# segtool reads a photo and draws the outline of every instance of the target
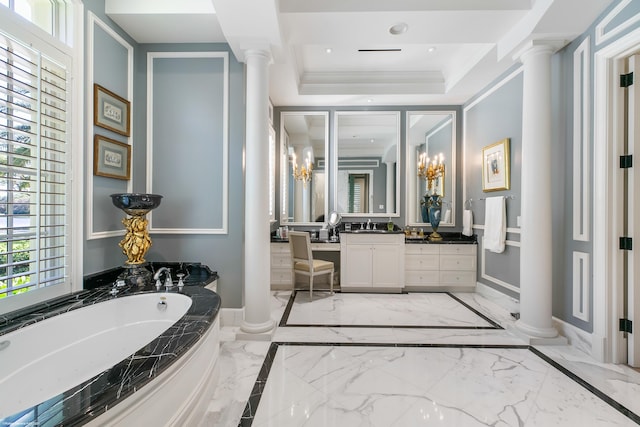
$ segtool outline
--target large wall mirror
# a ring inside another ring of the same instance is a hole
[[[281,202],[280,223],[285,224],[308,224],[325,222],[325,217],[328,211],[327,188],[328,125],[328,112],[281,112],[280,121],[280,131],[281,151],[280,163],[281,169]]]
[[[398,162],[400,155],[400,113],[395,111],[388,112],[378,111],[336,112],[335,128],[336,144],[334,167],[335,172],[334,209],[344,216],[390,217],[399,215],[399,176],[400,166]]]
[[[407,115],[407,137],[406,148],[407,164],[406,221],[408,225],[422,225],[426,224],[421,215],[421,202],[426,194],[439,194],[443,199],[441,220],[440,225],[454,225],[455,221],[456,158],[456,117],[455,112],[449,111],[442,112],[434,111],[409,111]],[[428,188],[427,170],[430,170],[432,189]]]

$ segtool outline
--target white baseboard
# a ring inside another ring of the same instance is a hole
[[[552,319],[553,325],[558,331],[561,336],[567,338],[569,344],[583,352],[590,355],[592,354],[592,346],[593,338],[591,333],[582,330],[577,327],[554,317]],[[479,294],[512,313],[520,313],[519,301],[502,293],[495,289],[479,282],[475,291]]]
[[[221,324],[222,327],[238,327],[242,324],[244,317],[244,308],[222,308],[220,312]]]
[[[486,298],[508,311],[510,313],[520,313],[520,304],[518,300],[507,295],[489,286],[479,282],[477,282],[476,287],[476,292]]]
[[[589,355],[592,355],[592,334],[582,330],[577,327],[557,318],[553,317],[552,320],[554,327],[558,330],[559,334],[567,338],[571,346]]]

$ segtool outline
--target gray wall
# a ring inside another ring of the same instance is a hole
[[[85,163],[84,186],[92,195],[92,199],[84,202],[84,216],[88,219],[87,202],[92,206],[93,218],[93,226],[91,231],[87,232],[88,221],[84,220],[85,229],[83,271],[85,275],[122,265],[126,259],[118,245],[123,236],[89,239],[90,232],[103,232],[123,229],[121,221],[125,214],[112,205],[109,195],[113,193],[121,193],[127,191],[127,181],[97,176],[93,176],[93,186],[89,183],[86,172],[92,173],[93,161]],[[85,78],[87,83],[95,82],[122,97],[127,98],[129,85],[134,83],[128,81],[128,69],[129,61],[127,49],[97,24],[94,28],[94,46],[85,39],[85,52],[94,51],[94,64],[85,63]],[[93,141],[95,133],[124,143],[128,142],[126,137],[101,127],[93,126],[93,107],[87,105],[85,118],[86,124],[85,149],[89,154],[93,152]],[[130,45],[135,47],[136,43],[109,18],[104,13],[104,0],[84,0],[86,12],[90,12],[112,29]],[[85,34],[91,29],[85,12]],[[144,174],[133,173],[133,179],[143,176],[140,182],[144,183]],[[138,125],[132,117],[133,130]],[[144,189],[134,183],[134,188]],[[135,150],[132,159],[136,160]],[[138,170],[132,164],[132,170]],[[93,68],[93,75],[89,74]]]
[[[134,74],[132,83],[128,81],[126,48],[103,30],[95,30],[95,45],[85,47],[96,52],[93,67],[95,77],[85,74],[88,81],[94,78],[96,82],[126,99],[129,85],[133,85],[132,114],[132,192],[147,192],[146,180],[147,170],[147,52],[229,52],[229,120],[228,228],[226,234],[151,234],[152,246],[146,256],[147,261],[180,261],[201,262],[219,273],[218,289],[225,307],[242,307],[244,196],[243,170],[244,118],[244,65],[236,61],[227,44],[138,45],[104,14],[104,0],[84,1],[87,10],[92,12],[132,46],[134,51],[133,64]],[[163,95],[169,95],[169,89],[178,89],[185,93],[192,92],[187,102],[165,102],[167,109],[156,109],[160,123],[172,118],[172,123],[183,124],[185,130],[177,135],[168,135],[167,128],[157,130],[154,148],[154,177],[160,168],[167,172],[159,175],[154,188],[163,188],[171,194],[181,196],[179,201],[166,197],[157,212],[163,211],[154,227],[177,228],[209,226],[216,229],[221,223],[221,208],[212,201],[220,200],[222,184],[218,171],[222,159],[220,135],[222,116],[219,105],[210,100],[219,96],[222,87],[215,82],[206,84],[206,74],[219,75],[218,65],[209,63],[202,65],[210,68],[193,77],[194,68],[183,68],[178,60],[166,64],[170,69],[157,77],[167,90]],[[125,228],[120,222],[125,215],[111,204],[109,194],[127,191],[127,181],[93,176],[93,186],[85,180],[85,188],[90,188],[93,196],[89,202],[93,208],[93,233],[119,233]],[[86,234],[83,265],[85,275],[121,266],[126,260],[118,245],[123,236],[90,238]],[[89,127],[85,140],[90,151],[95,132],[126,143],[127,137],[96,127]],[[173,190],[167,177],[181,185],[178,192]],[[90,171],[93,165],[89,163],[84,166]],[[207,85],[199,91],[198,85]],[[185,179],[194,183],[185,185]]]
[[[640,26],[638,21],[599,46],[595,44],[597,24],[621,2],[615,2],[598,18],[586,32],[552,57],[552,163],[546,168],[541,168],[541,173],[550,173],[554,184],[552,190],[552,231],[554,238],[552,253],[553,263],[553,316],[589,332],[593,332],[593,321],[590,316],[585,320],[575,317],[573,307],[573,252],[587,253],[592,261],[588,273],[589,313],[593,313],[593,298],[592,265],[599,260],[593,260],[593,223],[587,225],[590,238],[584,241],[574,240],[573,231],[574,221],[578,220],[578,214],[573,211],[573,122],[574,110],[573,91],[573,82],[580,70],[574,70],[574,54],[582,42],[589,37],[588,69],[590,77],[587,104],[591,107],[583,118],[589,125],[587,152],[593,160],[594,59],[596,51]],[[464,106],[466,198],[473,198],[474,223],[484,225],[484,205],[478,199],[496,194],[513,195],[513,199],[507,201],[507,226],[513,229],[514,233],[507,233],[507,239],[516,242],[520,240],[516,220],[520,212],[521,195],[520,189],[522,116],[522,73],[517,73],[514,78],[505,79],[520,69],[516,67],[480,93]],[[481,165],[478,161],[482,147],[506,137],[511,138],[511,190],[494,193],[483,193],[481,187]],[[487,275],[518,288],[520,256],[518,246],[508,246],[503,254],[495,254],[480,250],[483,254],[479,255],[479,281],[501,292],[514,297],[518,295],[492,281],[480,277],[482,255]],[[605,27],[605,33],[619,25],[640,12],[640,2],[632,2]],[[581,183],[584,192],[590,193],[589,217],[593,219],[593,162],[585,174],[588,178]],[[477,230],[480,238],[483,230]]]
[[[469,102],[464,109],[465,146],[464,150],[465,156],[466,206],[473,211],[474,224],[484,225],[485,203],[482,199],[499,195],[513,197],[506,200],[507,210],[507,229],[515,229],[513,233],[507,233],[507,240],[518,242],[520,237],[516,219],[520,214],[521,195],[520,187],[522,127],[522,73],[512,74],[521,68],[519,67],[504,75],[510,79],[500,87],[482,94]],[[499,141],[505,138],[510,138],[510,190],[483,193],[482,186],[482,151],[484,147]],[[485,263],[486,275],[519,288],[519,247],[508,243],[503,253],[499,254],[484,251],[482,247],[483,229],[474,229],[479,241],[478,267]],[[478,281],[516,298],[517,294],[495,284],[495,282],[482,277],[479,268]]]

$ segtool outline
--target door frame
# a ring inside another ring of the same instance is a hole
[[[596,360],[604,362],[626,363],[626,343],[622,333],[618,331],[618,321],[623,315],[622,261],[622,253],[618,248],[618,241],[622,233],[622,186],[623,174],[619,166],[619,157],[622,153],[622,141],[624,105],[624,90],[619,87],[619,75],[624,73],[624,60],[634,52],[640,44],[640,29],[636,29],[594,53],[594,95],[593,166],[594,170],[593,205],[593,259],[600,261],[593,264],[593,314],[592,355]]]

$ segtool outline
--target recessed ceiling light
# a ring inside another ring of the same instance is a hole
[[[368,104],[369,103],[372,103],[374,101],[372,100],[374,99],[371,98],[367,99]]]
[[[435,52],[438,49],[435,47],[430,47],[429,49],[428,47],[428,52],[431,53]]]
[[[326,47],[325,52],[328,54],[332,53],[332,48],[327,48]]]
[[[371,138],[370,141],[370,143],[374,143],[375,141],[375,139]]]
[[[397,35],[405,33],[408,29],[409,28],[407,24],[405,23],[398,23],[389,28],[389,32],[393,35]]]

